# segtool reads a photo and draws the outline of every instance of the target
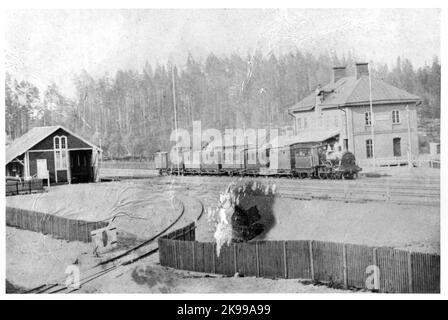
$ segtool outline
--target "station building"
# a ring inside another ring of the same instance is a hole
[[[360,163],[369,162],[373,159],[384,162],[406,162],[416,157],[418,153],[417,106],[421,102],[419,97],[389,84],[383,81],[369,76],[368,63],[356,63],[356,75],[346,75],[346,67],[333,67],[333,81],[323,87],[318,86],[314,92],[288,109],[288,113],[293,117],[295,135],[298,136],[337,130],[339,134],[339,143],[335,148],[352,151]],[[369,105],[372,100],[373,116]]]

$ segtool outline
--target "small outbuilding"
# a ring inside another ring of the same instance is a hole
[[[94,182],[99,181],[98,166],[102,150],[90,142],[75,134],[61,126],[47,126],[45,127],[35,127],[11,143],[6,150],[6,176],[19,177],[25,179],[34,178],[44,178],[48,177],[51,183],[67,183]]]

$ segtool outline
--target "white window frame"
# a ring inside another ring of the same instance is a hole
[[[373,143],[372,139],[366,139],[366,158],[368,159],[372,159],[373,157]]]
[[[364,115],[365,126],[371,126],[372,124],[372,116],[370,111],[366,111]]]
[[[392,113],[392,123],[395,124],[400,124],[401,122],[400,110],[393,110]],[[397,119],[399,121],[394,121]]]
[[[299,131],[302,130],[302,118],[298,117],[300,118],[297,118],[297,127]]]
[[[67,138],[64,134],[63,136],[55,136],[53,139],[54,154],[55,164],[55,170],[57,171],[64,170],[68,170],[68,163]],[[64,145],[66,146],[62,147],[62,142],[64,139]]]

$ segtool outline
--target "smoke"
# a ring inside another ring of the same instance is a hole
[[[216,225],[214,236],[216,244],[216,252],[219,257],[222,246],[226,244],[228,245],[234,242],[243,242],[248,241],[266,231],[273,223],[272,206],[276,189],[276,184],[269,184],[265,185],[255,181],[250,181],[239,185],[233,182],[229,185],[223,193],[219,195],[218,205],[214,208],[209,208],[208,213],[208,221]],[[246,210],[239,204],[243,203],[255,203]],[[269,209],[265,204],[270,204]],[[257,208],[260,207],[262,211]]]

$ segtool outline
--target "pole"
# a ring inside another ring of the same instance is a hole
[[[371,72],[370,63],[368,64],[369,80],[369,91],[370,109],[370,113],[371,131],[372,151],[372,156],[373,166],[375,169],[375,161],[374,142],[374,119],[373,106],[372,95],[371,76]]]
[[[407,116],[408,134],[408,166],[410,167],[412,166],[411,162],[412,158],[412,144],[411,137],[410,122],[410,118],[409,105],[406,105]]]
[[[177,114],[176,102],[175,85],[174,66],[175,65],[172,65],[172,75],[173,93],[173,100],[174,118],[174,122],[176,134],[176,138],[177,136],[178,131]],[[179,157],[179,151],[177,148],[177,158],[178,156],[177,162],[178,176],[180,176]]]

